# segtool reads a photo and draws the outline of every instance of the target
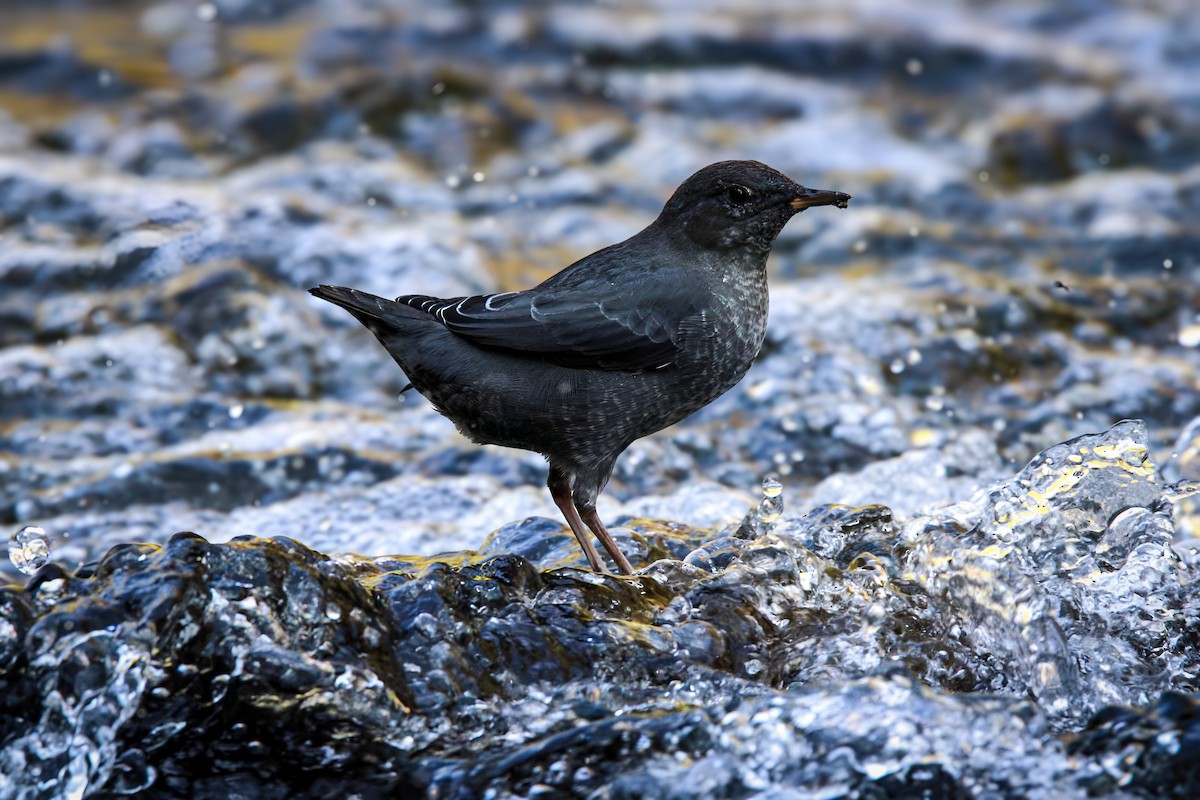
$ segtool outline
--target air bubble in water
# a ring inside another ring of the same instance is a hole
[[[9,555],[12,562],[21,572],[27,575],[32,575],[49,561],[49,540],[43,528],[35,526],[26,526],[12,536],[9,543]]]

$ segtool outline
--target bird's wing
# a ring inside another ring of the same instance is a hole
[[[562,366],[643,372],[673,364],[683,320],[700,312],[702,299],[694,286],[648,280],[628,291],[616,292],[609,281],[599,276],[567,285],[544,285],[525,291],[446,299],[412,295],[396,298],[399,302],[431,313],[451,331],[482,346],[539,356]]]

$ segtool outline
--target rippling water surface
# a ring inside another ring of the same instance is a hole
[[[1200,13],[1188,2],[956,3],[626,3],[166,2],[6,5],[0,37],[0,517],[10,540],[0,602],[0,797],[886,797],[1196,797],[1200,792],[1196,699],[1200,636]],[[771,256],[772,312],[765,351],[741,385],[690,419],[630,447],[599,507],[639,572],[632,579],[592,575],[544,489],[545,465],[536,455],[469,444],[419,396],[360,325],[304,291],[317,282],[443,296],[523,287],[649,223],[675,186],[702,165],[728,158],[759,158],[805,184],[853,194],[848,210],[817,209],[790,222]]]

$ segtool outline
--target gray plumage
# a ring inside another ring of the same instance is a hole
[[[754,362],[764,339],[768,306],[766,260],[775,238],[792,215],[811,205],[847,206],[848,194],[806,189],[758,161],[728,161],[707,166],[681,184],[652,225],[627,240],[585,257],[530,290],[450,299],[408,295],[389,300],[346,287],[318,286],[311,293],[345,308],[374,333],[420,393],[472,440],[542,453],[550,463],[549,487],[595,571],[603,566],[581,523],[591,528],[623,573],[632,570],[595,513],[595,502],[608,481],[618,456],[635,440],[681,420],[735,385]]]

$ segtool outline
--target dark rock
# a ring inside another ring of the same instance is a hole
[[[1142,796],[1169,798],[1186,798],[1200,790],[1200,770],[1195,759],[1200,753],[1200,714],[1197,710],[1198,696],[1165,691],[1155,705],[1139,710],[1110,706],[1100,710],[1089,722],[1084,731],[1070,739],[1069,746],[1071,752],[1093,757],[1105,754],[1119,754],[1124,775],[1120,785]],[[1096,776],[1089,788],[1097,792],[1113,791],[1115,781],[1110,775]]]
[[[111,70],[87,63],[68,49],[59,48],[36,51],[0,53],[0,83],[15,87],[25,92],[40,94],[65,94],[80,100],[97,101],[113,101],[129,97],[135,90],[135,86]]]

